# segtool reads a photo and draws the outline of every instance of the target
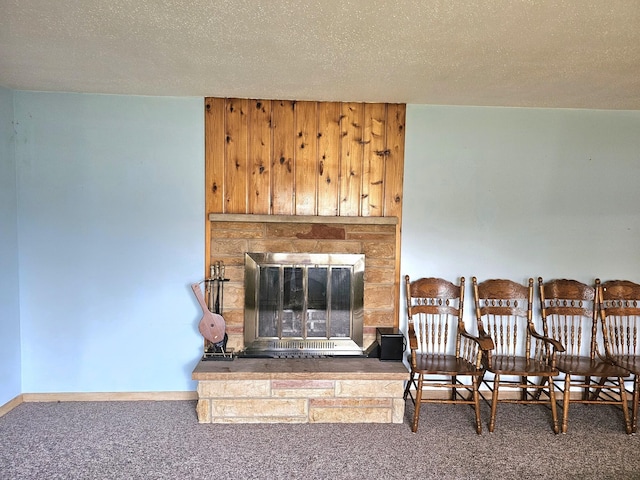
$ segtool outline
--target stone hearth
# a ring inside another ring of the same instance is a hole
[[[261,359],[239,358],[232,361],[200,361],[193,372],[192,379],[198,381],[198,396],[197,415],[200,423],[403,423],[404,413],[403,388],[409,373],[402,362],[385,362],[372,358],[337,358]]]

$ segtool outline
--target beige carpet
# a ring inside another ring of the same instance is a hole
[[[398,425],[353,424],[233,425],[197,424],[194,401],[156,402],[124,402],[24,403],[0,418],[0,478],[7,479],[381,479],[509,479],[546,478],[569,479],[640,479],[640,437],[625,435],[621,412],[610,406],[572,406],[568,435],[554,435],[551,430],[549,409],[537,406],[500,405],[495,433],[476,436],[471,407],[440,405],[425,408],[417,434],[411,433],[408,422],[414,407],[408,402],[405,423]],[[483,404],[485,423],[489,411]]]

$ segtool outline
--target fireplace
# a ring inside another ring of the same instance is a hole
[[[247,297],[246,293],[245,270],[247,252],[267,254],[271,252],[318,254],[334,254],[364,255],[366,266],[363,277],[364,286],[362,316],[362,347],[366,349],[376,340],[376,329],[380,327],[394,327],[398,314],[399,285],[397,271],[398,226],[396,217],[340,217],[210,214],[210,240],[209,265],[219,262],[225,263],[224,306],[222,313],[225,318],[228,336],[228,348],[236,352],[244,352],[249,344],[258,339],[255,330],[255,318],[249,327],[254,329],[252,336],[245,333]],[[353,342],[360,346],[355,329],[351,334]],[[258,305],[253,293],[249,295],[254,301],[248,305]],[[356,308],[356,323],[360,319]],[[341,344],[348,341],[338,339]],[[316,340],[330,340],[322,338]]]
[[[364,254],[274,253],[245,253],[245,315],[244,332],[245,354],[251,356],[271,356],[276,357],[362,355],[363,341]]]

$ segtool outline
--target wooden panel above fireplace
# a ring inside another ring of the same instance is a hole
[[[205,98],[205,162],[206,206],[208,213],[230,213],[249,214],[401,217],[403,188],[405,104],[344,103]]]

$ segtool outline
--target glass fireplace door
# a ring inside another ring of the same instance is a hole
[[[328,341],[320,346],[321,350],[333,349],[331,341],[347,341],[361,350],[364,255],[359,255],[281,254],[247,254],[245,305],[245,346],[249,342],[253,347],[292,350],[317,349],[320,341]],[[257,291],[251,290],[254,284]]]

